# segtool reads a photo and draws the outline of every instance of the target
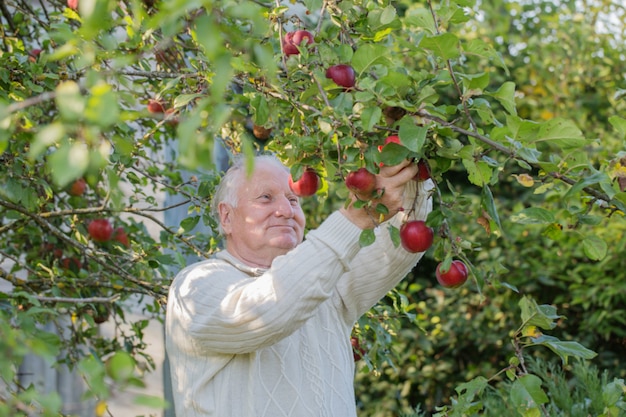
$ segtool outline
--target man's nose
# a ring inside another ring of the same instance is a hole
[[[276,213],[279,216],[290,218],[294,216],[294,208],[289,198],[285,197],[280,197],[277,202]]]

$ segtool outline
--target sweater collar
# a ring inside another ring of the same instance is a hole
[[[257,277],[261,275],[268,270],[264,268],[252,267],[244,263],[224,249],[225,250],[220,251],[215,254],[215,258],[220,259],[234,266],[234,267],[251,276]]]

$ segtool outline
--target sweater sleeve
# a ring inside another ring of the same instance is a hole
[[[184,269],[173,281],[168,300],[167,329],[173,341],[181,337],[197,351],[226,353],[233,354],[250,352],[275,343],[301,327],[314,313],[317,307],[332,295],[339,279],[348,269],[359,249],[358,238],[361,231],[341,214],[337,212],[330,215],[319,228],[308,233],[306,241],[285,255],[277,257],[270,268],[254,278],[224,261],[211,260]]]
[[[376,238],[374,243],[361,249],[358,254],[352,261],[349,271],[344,275],[338,285],[338,290],[347,313],[347,320],[352,323],[356,322],[360,316],[370,309],[405,277],[423,256],[425,252],[417,253],[410,253],[401,246],[396,247],[392,241],[388,228],[391,224],[398,228],[408,219],[409,208],[415,204],[415,209],[411,219],[425,220],[432,209],[432,200],[431,195],[434,184],[429,180],[421,182],[412,181],[407,184],[403,205],[405,211],[399,213],[376,229]]]

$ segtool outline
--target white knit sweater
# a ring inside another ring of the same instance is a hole
[[[176,413],[177,417],[356,417],[353,381],[354,366],[350,336],[355,321],[391,290],[417,263],[423,254],[410,254],[401,247],[395,247],[384,224],[377,229],[377,239],[373,245],[361,248],[358,241],[361,230],[336,211],[315,230],[309,232],[304,242],[287,254],[276,258],[269,269],[252,268],[243,264],[226,251],[219,252],[214,258],[194,264],[182,270],[173,281],[169,295],[166,318],[166,348],[169,356]],[[417,203],[416,217],[424,219],[432,207],[424,183],[420,183],[420,197]],[[413,181],[407,187],[404,207],[407,211],[416,188]],[[390,221],[399,226],[406,212],[397,215]]]

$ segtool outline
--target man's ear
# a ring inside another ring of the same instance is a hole
[[[219,220],[225,235],[230,234],[231,230],[231,218],[232,208],[228,203],[221,202],[218,206]]]

